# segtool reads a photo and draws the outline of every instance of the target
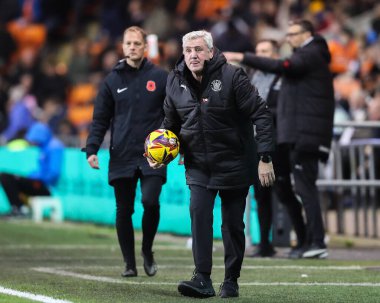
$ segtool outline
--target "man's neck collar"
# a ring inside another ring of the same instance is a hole
[[[143,62],[145,58],[143,58],[139,61],[135,61],[129,60],[127,57],[126,62],[127,64],[133,68],[138,69],[141,67],[142,63]]]
[[[310,43],[314,38],[315,37],[311,36],[305,40],[300,46],[301,47],[303,47]]]

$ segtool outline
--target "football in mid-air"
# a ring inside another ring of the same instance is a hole
[[[144,144],[146,156],[155,162],[162,164],[167,164],[175,158],[178,154],[180,145],[177,137],[174,133],[169,130],[163,129],[157,129],[150,133],[147,137]]]

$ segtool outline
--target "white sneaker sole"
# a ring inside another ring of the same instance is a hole
[[[317,250],[312,250],[304,252],[302,256],[304,258],[326,258],[328,255],[327,249],[315,249]]]

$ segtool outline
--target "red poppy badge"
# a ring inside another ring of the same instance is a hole
[[[148,82],[147,80],[146,89],[151,92],[152,92],[156,90],[156,85],[155,81],[149,80]]]

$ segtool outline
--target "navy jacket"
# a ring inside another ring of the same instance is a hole
[[[213,59],[206,63],[202,82],[199,87],[194,82],[193,77],[185,64],[183,56],[168,77],[166,92],[167,96],[164,104],[165,116],[163,127],[172,130],[179,138],[185,163],[187,184],[194,184],[214,189],[230,189],[250,186],[253,182],[255,174],[257,174],[256,155],[254,148],[253,124],[256,124],[256,132],[257,148],[259,153],[269,152],[273,149],[272,126],[272,117],[266,104],[252,85],[244,71],[240,68],[227,64],[224,55],[216,49]]]
[[[141,169],[143,175],[158,175],[166,178],[166,168],[155,170],[149,167],[147,161],[143,156],[145,139],[150,132],[160,127],[164,116],[163,107],[165,96],[165,87],[168,73],[146,59],[144,59],[139,69],[133,68],[127,64],[125,60],[121,60],[107,76],[101,86],[96,99],[92,123],[86,146],[87,157],[98,152],[107,129],[111,127],[111,137],[109,171],[109,184],[115,179],[133,177],[137,169]]]

